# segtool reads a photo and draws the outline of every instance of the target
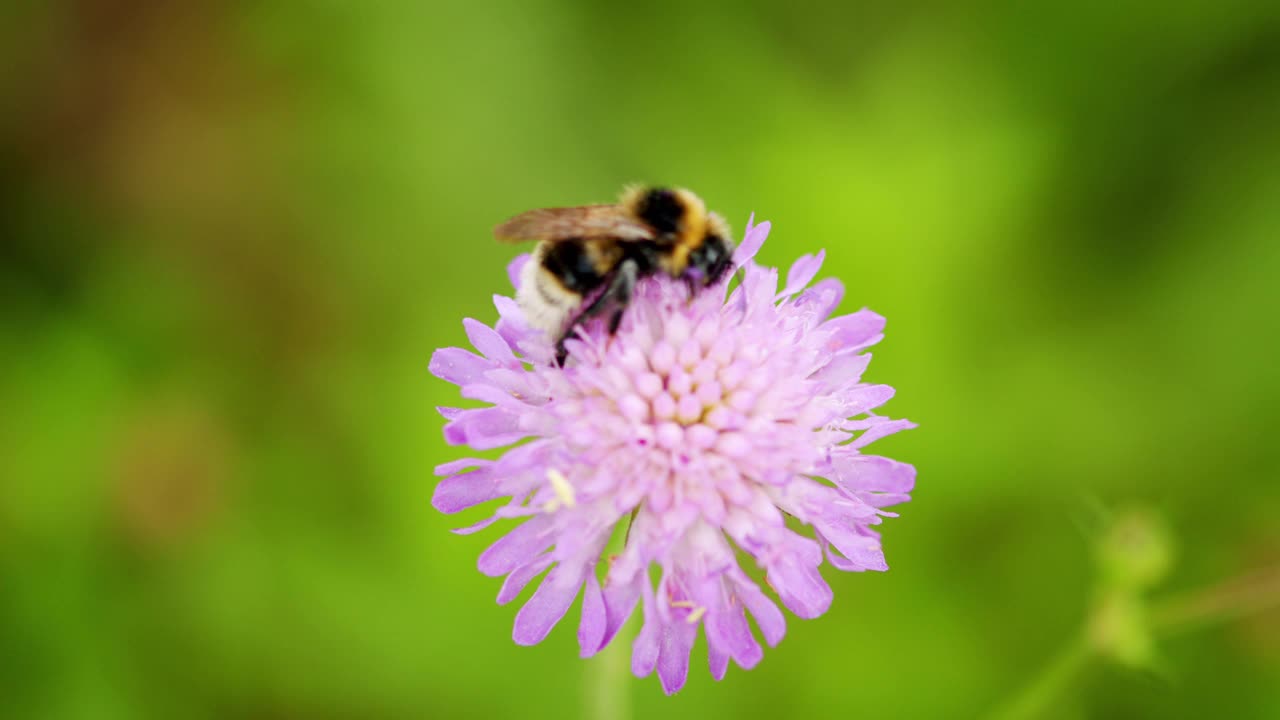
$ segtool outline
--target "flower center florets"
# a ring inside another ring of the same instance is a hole
[[[783,371],[797,351],[785,338],[746,323],[719,304],[713,308],[694,304],[675,311],[641,307],[632,321],[565,372],[568,387],[558,394],[553,411],[560,419],[568,447],[586,465],[578,475],[606,477],[605,485],[631,487],[664,505],[667,497],[713,496],[704,499],[713,512],[724,503],[748,502],[752,483],[772,484],[806,469],[813,461],[812,427],[802,428],[796,419],[805,402],[796,402],[795,381]]]

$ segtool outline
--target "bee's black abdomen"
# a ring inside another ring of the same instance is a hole
[[[603,282],[604,278],[597,270],[582,242],[578,240],[568,240],[556,243],[549,247],[542,260],[543,266],[569,291],[580,294],[584,294],[597,287]]]
[[[637,211],[639,217],[660,233],[665,234],[676,233],[685,214],[685,208],[674,192],[666,189],[654,189],[647,192],[639,204]]]

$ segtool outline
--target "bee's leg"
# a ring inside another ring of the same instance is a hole
[[[615,308],[612,314],[611,314],[608,326],[608,332],[610,336],[614,335],[617,331],[624,313],[625,307],[620,306]]]
[[[620,323],[623,313],[630,302],[639,276],[639,266],[633,259],[627,259],[622,262],[611,276],[607,287],[590,305],[577,316],[558,341],[556,347],[557,364],[562,367],[567,356],[566,340],[572,335],[577,326],[607,311],[612,310],[608,325],[609,335],[615,333]]]
[[[698,291],[702,283],[694,278],[686,276],[684,280],[687,290],[687,297],[690,299],[694,298]]]
[[[639,275],[638,264],[630,258],[621,262],[615,271],[610,277],[609,284],[596,300],[576,318],[574,325],[583,323],[610,310],[615,311],[610,321],[610,332],[616,331],[616,322],[613,317],[619,317],[629,304]]]

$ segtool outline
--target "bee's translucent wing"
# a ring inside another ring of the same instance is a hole
[[[495,227],[494,234],[499,241],[514,242],[537,240],[554,242],[571,239],[614,238],[625,241],[652,239],[655,233],[649,226],[633,217],[621,205],[609,204],[561,208],[536,209],[521,214]]]

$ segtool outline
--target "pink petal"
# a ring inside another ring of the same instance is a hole
[[[754,306],[758,307],[767,305],[771,307],[777,292],[778,273],[776,268],[767,268],[753,264],[745,268],[742,284],[739,289],[744,293],[744,299],[749,307]]]
[[[517,614],[514,625],[513,638],[516,643],[522,645],[534,645],[541,642],[569,609],[582,586],[583,570],[582,566],[567,566],[562,563],[553,568],[543,580],[534,594]]]
[[[506,340],[492,328],[480,322],[467,317],[463,322],[466,333],[473,346],[492,362],[509,367],[519,367],[519,364]]]
[[[580,648],[580,658],[592,657],[603,645],[607,622],[606,612],[603,596],[599,582],[594,572],[589,570],[586,577],[582,608],[582,614],[578,632],[578,637]]]
[[[844,353],[836,356],[812,376],[814,380],[829,388],[834,388],[858,382],[872,359],[870,354],[864,354]],[[845,413],[844,418],[855,413]]]
[[[819,534],[823,541],[831,543],[827,548],[828,561],[839,570],[860,572],[866,570],[887,571],[888,569],[879,538],[856,532],[841,530],[833,534],[830,528],[824,528]],[[839,551],[839,555],[832,551],[832,547]]]
[[[521,592],[533,578],[545,571],[554,559],[552,553],[547,553],[528,563],[517,568],[507,575],[497,597],[497,604],[505,605],[520,594]]]
[[[767,238],[771,227],[770,222],[765,222],[752,226],[745,232],[743,240],[735,250],[733,260],[735,267],[742,267],[755,257]]]
[[[848,565],[837,562],[828,552],[828,558],[837,569],[858,571],[867,570],[887,571],[888,567],[878,538],[870,537],[860,534],[854,529],[824,523],[820,529],[821,536],[828,541],[849,561]]]
[[[444,435],[447,442],[453,445],[468,445],[475,449],[491,449],[509,445],[529,435],[527,431],[520,427],[520,416],[503,408],[494,408],[463,410],[444,429]]]
[[[790,296],[804,289],[819,271],[825,259],[825,250],[821,250],[815,255],[807,255],[802,256],[794,262],[788,272],[786,285],[780,296]]]
[[[737,596],[754,618],[766,641],[771,647],[776,645],[784,638],[786,627],[785,618],[775,603],[761,591],[759,587],[740,570],[735,569],[731,572]]]
[[[823,556],[821,548],[814,541],[792,534],[788,549],[776,553],[774,561],[767,567],[766,579],[786,606],[799,616],[808,619],[818,617],[828,609],[832,600],[832,591],[820,574],[817,567]]]
[[[553,526],[550,517],[545,515],[538,515],[526,521],[498,540],[482,553],[478,560],[478,568],[483,574],[494,577],[505,575],[532,561],[554,543]]]
[[[507,272],[511,283],[514,288],[518,290],[520,286],[521,275],[525,264],[531,260],[531,255],[528,253],[524,253],[515,257],[507,266]]]
[[[493,465],[493,461],[489,460],[473,458],[463,458],[438,465],[434,468],[434,473],[438,476],[448,476],[470,468],[484,468]]]
[[[499,319],[495,326],[496,331],[510,347],[517,348],[529,336],[531,332],[523,312],[514,299],[500,295],[493,295],[494,303],[499,315]]]
[[[467,385],[462,387],[460,393],[462,397],[492,404],[518,413],[528,408],[528,404],[517,398],[504,389],[485,382],[480,382]]]
[[[433,354],[428,367],[429,372],[437,377],[453,384],[461,386],[469,384],[481,379],[485,371],[494,367],[493,363],[462,348],[451,347],[436,350]]]
[[[843,454],[833,456],[831,461],[832,475],[831,479],[847,491],[865,491],[895,493],[908,493],[913,489],[916,477],[916,470],[912,465],[878,456]]]
[[[723,649],[717,642],[708,637],[708,655],[709,669],[712,676],[716,681],[722,680],[726,674],[730,656],[727,650]]]
[[[909,493],[904,493],[856,492],[856,496],[860,498],[863,502],[873,507],[880,509],[908,502],[912,499]],[[896,517],[898,513],[882,512],[880,514],[887,517]]]
[[[865,308],[854,313],[831,319],[822,325],[822,329],[831,333],[832,340],[837,346],[850,349],[864,347],[870,344],[874,340],[881,337],[886,323],[883,317]]]
[[[608,644],[620,628],[624,625],[631,615],[641,594],[641,583],[648,581],[639,576],[631,582],[621,583],[615,581],[611,574],[604,589],[603,595],[607,618],[606,629],[602,639],[602,646]]]
[[[486,372],[483,377],[491,385],[519,398],[528,403],[549,401],[548,388],[544,380],[536,374],[524,371],[513,370],[505,368],[496,368]]]
[[[523,325],[526,321],[525,314],[515,299],[511,297],[498,294],[494,294],[493,299],[494,305],[499,314],[500,319]]]
[[[716,643],[728,651],[736,663],[744,669],[753,668],[763,657],[763,650],[753,635],[741,605],[734,605],[712,613],[705,624],[709,641],[714,637]]]
[[[913,422],[904,419],[880,422],[874,424],[850,443],[847,447],[858,449],[867,445],[876,440],[903,430],[912,429],[918,426]]]
[[[473,534],[487,528],[502,517],[496,514],[471,525],[451,529],[450,532],[454,534],[463,536]]]
[[[644,620],[640,631],[633,642],[631,665],[633,674],[638,677],[644,677],[653,672],[658,662],[662,630],[652,589],[646,580],[643,590],[644,603],[643,608]]]
[[[438,482],[432,497],[431,504],[437,511],[447,514],[452,514],[499,497],[504,495],[489,468],[482,468],[477,470],[448,477]]]
[[[876,408],[882,405],[894,396],[895,392],[893,387],[881,384],[882,385],[866,385],[855,389],[846,396],[847,405],[843,408],[849,416],[860,415]]]
[[[843,283],[838,278],[825,278],[802,292],[795,300],[795,307],[799,309],[810,309],[820,318],[825,318],[838,306],[844,295],[845,291]]]
[[[676,619],[664,624],[660,644],[657,671],[662,688],[667,695],[671,695],[679,691],[686,682],[689,665],[689,657],[696,635],[697,627],[681,620]]]

